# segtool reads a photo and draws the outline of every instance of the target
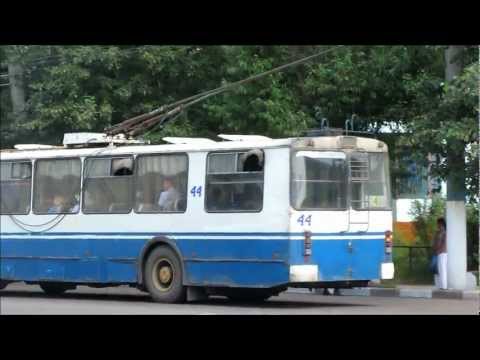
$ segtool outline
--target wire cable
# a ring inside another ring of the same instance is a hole
[[[137,133],[135,128],[139,124],[152,118],[158,114],[162,113],[172,108],[181,106],[181,111],[187,108],[210,97],[226,91],[243,84],[249,83],[271,74],[275,73],[294,66],[299,65],[312,60],[320,56],[333,51],[344,46],[345,45],[338,45],[317,53],[291,62],[260,73],[235,82],[218,87],[214,89],[203,92],[163,106],[153,110],[148,113],[137,116],[105,129],[106,132],[112,134],[116,134],[125,130],[125,128],[134,127],[133,133]]]

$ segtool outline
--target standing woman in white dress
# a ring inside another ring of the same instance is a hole
[[[437,257],[437,262],[438,270],[435,276],[435,286],[446,291],[447,287],[447,255],[446,232],[446,223],[443,217],[437,220],[437,231],[435,234],[433,245],[433,249],[434,253]]]

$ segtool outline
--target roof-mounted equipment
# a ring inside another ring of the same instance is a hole
[[[122,145],[141,144],[145,144],[145,141],[139,140],[127,139],[124,134],[119,134],[114,136],[110,136],[106,134],[102,133],[64,133],[63,145],[66,147],[90,147],[102,145]]]

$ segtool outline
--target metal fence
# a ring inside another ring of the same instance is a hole
[[[432,256],[432,246],[420,246],[414,245],[416,246],[402,245],[393,245],[394,259],[395,262],[395,249],[407,249],[408,253],[408,272],[412,272],[414,264],[420,262],[417,260],[422,259],[421,263],[424,265],[429,262]]]

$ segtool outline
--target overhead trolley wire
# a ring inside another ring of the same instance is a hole
[[[290,67],[296,66],[312,60],[320,56],[344,46],[342,44],[328,49],[274,68],[269,70],[223,86],[197,94],[169,104],[162,106],[147,113],[139,115],[105,129],[106,134],[113,135],[124,133],[133,136],[141,132],[151,128],[159,123],[162,125],[166,122],[178,116],[187,108],[207,99],[208,98],[229,90],[235,87],[252,82],[269,75],[286,69]]]

